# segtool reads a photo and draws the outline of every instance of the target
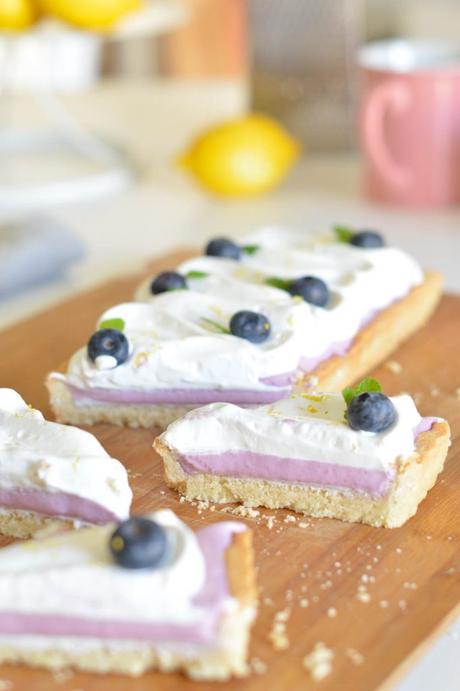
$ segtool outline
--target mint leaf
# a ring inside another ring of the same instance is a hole
[[[260,245],[245,245],[240,247],[243,253],[250,255],[254,254],[260,249]]]
[[[381,386],[377,380],[368,377],[360,381],[356,386],[352,387],[347,387],[342,390],[342,394],[347,406],[348,407],[356,396],[366,392],[381,392],[382,389]]]
[[[354,391],[352,387],[345,387],[342,391],[342,395],[345,401],[347,408],[348,408],[352,401],[355,396]]]
[[[291,282],[287,280],[277,277],[270,277],[266,279],[265,279],[264,283],[267,285],[287,291],[289,289],[290,285]]]
[[[108,319],[103,321],[99,323],[99,329],[114,329],[122,332],[125,327],[125,321],[121,318],[114,318]]]
[[[336,235],[339,242],[345,243],[349,243],[354,234],[354,231],[344,226],[334,226],[333,229]]]
[[[193,279],[191,280],[197,279],[201,279],[207,277],[209,274],[206,272],[196,270],[192,270],[186,273],[186,279]]]
[[[206,323],[212,326],[220,332],[226,334],[230,334],[230,330],[217,322],[213,320],[203,317],[202,316],[201,320]]]

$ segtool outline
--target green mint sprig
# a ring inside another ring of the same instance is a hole
[[[256,253],[260,248],[260,245],[243,245],[245,246],[241,246],[241,251],[246,254],[248,255],[252,255]]]
[[[342,390],[342,394],[346,404],[348,408],[355,397],[356,397],[363,393],[368,392],[381,392],[382,388],[378,381],[372,378],[365,378],[353,387],[347,387]]]
[[[292,282],[278,277],[268,277],[264,282],[266,285],[288,291],[291,283]]]
[[[103,321],[99,323],[99,329],[114,329],[123,332],[125,327],[125,321],[121,318],[114,318],[108,319]]]
[[[203,317],[200,319],[207,324],[211,325],[213,327],[218,331],[221,333],[227,334],[231,333],[229,329],[221,324],[211,319],[210,319]]]
[[[333,229],[339,242],[344,243],[349,243],[351,239],[355,233],[352,229],[344,226],[337,225],[333,227]]]
[[[189,280],[201,279],[207,277],[209,274],[207,272],[196,270],[192,270],[188,271],[185,277],[188,281]]]

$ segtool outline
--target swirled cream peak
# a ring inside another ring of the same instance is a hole
[[[188,458],[243,452],[259,456],[275,456],[281,459],[295,459],[306,463],[315,462],[386,472],[393,467],[397,458],[408,458],[415,449],[414,431],[422,420],[412,398],[406,394],[391,398],[397,412],[397,421],[392,427],[380,434],[351,430],[345,419],[346,406],[341,394],[329,393],[314,394],[297,394],[267,406],[249,409],[244,409],[235,405],[216,403],[194,410],[181,419],[173,422],[160,438],[171,449]]]
[[[11,610],[14,602],[14,611],[19,614],[54,615],[121,622],[164,622],[192,624],[199,621],[202,615],[199,607],[191,600],[201,589],[205,581],[205,562],[195,534],[169,510],[160,510],[148,516],[166,529],[170,551],[166,564],[157,569],[143,569],[135,571],[123,568],[114,563],[109,550],[109,539],[115,527],[113,523],[102,527],[93,527],[74,532],[68,532],[36,541],[9,546],[0,551],[0,612]]]
[[[348,345],[360,329],[380,311],[406,295],[416,285],[422,282],[423,274],[415,260],[401,250],[395,247],[368,250],[337,242],[332,234],[309,233],[291,228],[267,227],[243,238],[240,243],[257,249],[250,254],[242,254],[241,261],[205,256],[192,259],[180,265],[176,270],[187,278],[189,290],[218,297],[230,293],[242,301],[256,296],[260,303],[274,301],[287,306],[296,301],[287,291],[267,285],[267,281],[274,277],[290,281],[310,274],[327,282],[331,297],[329,304],[324,308],[305,303],[305,307],[296,323],[302,358],[312,360],[328,353],[339,344]],[[150,293],[151,277],[141,284],[136,293],[136,299],[145,301],[158,299]]]
[[[88,357],[84,347],[70,359],[65,381],[78,387],[113,389],[123,388],[138,390],[196,388],[220,388],[270,390],[272,386],[260,380],[295,370],[299,362],[299,332],[296,326],[306,308],[304,303],[297,302],[286,304],[286,300],[263,301],[260,295],[237,296],[230,290],[216,295],[194,291],[181,290],[163,293],[150,303],[133,302],[115,306],[103,314],[99,322],[116,318],[124,320],[124,334],[129,340],[131,351],[128,360],[119,366],[101,371]],[[220,331],[219,326],[227,329],[232,315],[240,309],[251,309],[265,314],[271,322],[271,335],[263,344],[255,345],[241,338]]]
[[[103,508],[106,513],[118,518],[126,518],[129,514],[132,493],[129,487],[126,471],[120,462],[111,458],[93,435],[80,429],[47,421],[40,412],[29,407],[16,391],[3,388],[0,392],[0,508],[2,494],[19,490],[24,492],[72,495]]]

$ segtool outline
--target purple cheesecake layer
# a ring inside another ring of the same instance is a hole
[[[243,524],[225,521],[205,528],[197,532],[197,537],[206,562],[206,580],[202,590],[193,601],[202,611],[200,622],[192,625],[173,624],[166,622],[144,622],[113,620],[101,620],[53,614],[29,614],[12,611],[0,611],[0,635],[30,635],[91,637],[116,640],[134,640],[166,643],[193,644],[209,647],[215,645],[219,622],[226,603],[230,597],[225,560],[225,551],[230,545],[234,534],[247,530]],[[133,574],[133,585],[136,580]]]
[[[388,493],[395,473],[340,465],[329,462],[310,460],[303,460],[245,451],[229,451],[224,453],[212,454],[194,454],[182,453],[178,454],[178,461],[185,473],[192,475],[199,473],[230,477],[259,479],[309,485],[339,488],[368,493],[379,498]],[[418,435],[431,429],[437,418],[423,418],[413,431],[415,440]]]
[[[184,404],[201,405],[217,402],[241,404],[261,404],[271,403],[281,399],[291,392],[291,388],[281,388],[271,391],[257,391],[234,389],[217,389],[213,390],[201,389],[160,389],[148,391],[94,388],[82,390],[72,385],[67,384],[76,405],[80,406],[97,405],[97,403],[124,404],[153,404],[180,405]]]
[[[366,492],[378,496],[382,496],[388,492],[393,476],[382,471],[368,470],[319,461],[294,459],[246,451],[215,454],[181,454],[178,460],[184,471],[188,474],[204,473],[208,474],[244,478],[250,478],[310,485],[318,485],[332,487],[340,487],[352,490]]]
[[[116,515],[100,505],[90,500],[74,495],[62,492],[42,492],[38,490],[26,489],[0,489],[0,508],[29,511],[48,517],[57,517],[65,519],[77,519],[88,523],[103,524],[126,517]]]

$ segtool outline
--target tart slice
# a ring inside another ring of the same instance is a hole
[[[128,482],[126,471],[120,462],[110,457],[93,435],[82,430],[46,421],[40,412],[29,407],[15,390],[3,388],[0,392],[0,533],[17,537],[29,537],[44,526],[57,521],[64,521],[70,524],[102,524],[126,518],[129,514],[132,495]]]
[[[398,527],[413,515],[442,470],[450,440],[449,424],[443,419],[420,416],[411,397],[406,395],[389,398],[380,392],[377,382],[368,379],[341,394],[298,394],[274,404],[249,410],[226,404],[213,404],[190,413],[170,426],[153,444],[163,459],[166,482],[188,498],[217,502],[240,502],[252,507],[287,508],[317,517],[329,517],[376,526]]]
[[[169,510],[162,510],[148,516],[132,518],[121,523],[69,532],[7,547],[0,551],[0,662],[25,664],[53,669],[72,667],[91,672],[139,675],[151,668],[169,672],[179,670],[196,679],[223,679],[244,674],[250,627],[255,614],[256,599],[251,534],[242,523],[220,522],[193,532]]]

